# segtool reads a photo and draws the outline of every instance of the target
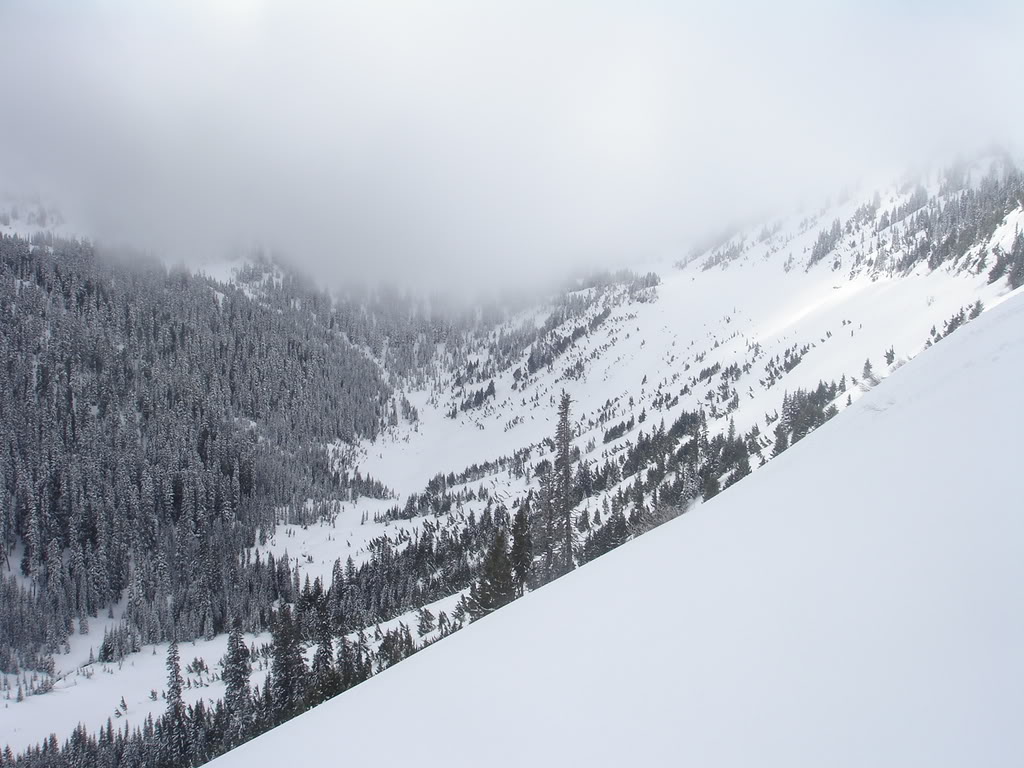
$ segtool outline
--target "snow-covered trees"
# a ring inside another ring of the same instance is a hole
[[[512,543],[510,556],[517,595],[522,596],[529,578],[530,570],[533,560],[533,545],[531,537],[529,519],[529,503],[527,499],[514,515],[512,530]]]
[[[290,607],[286,604],[281,607],[277,614],[273,629],[273,641],[271,655],[271,701],[273,716],[276,722],[283,722],[298,712],[303,700],[307,671],[303,654],[303,645],[297,624],[293,619]]]
[[[185,764],[188,753],[188,737],[185,705],[182,696],[184,683],[180,667],[180,660],[177,642],[172,641],[168,649],[166,664],[167,671],[166,710],[162,720],[163,734],[162,745],[165,751],[165,759],[168,764],[178,766]]]
[[[435,622],[436,618],[432,612],[424,606],[417,614],[417,631],[420,637],[427,635],[435,629]]]
[[[842,232],[840,221],[837,219],[832,222],[830,227],[826,229],[822,229],[813,247],[808,263],[813,264],[823,259],[833,251],[841,238]]]
[[[340,690],[340,678],[335,667],[333,634],[329,618],[324,614],[318,618],[316,636],[317,645],[312,662],[309,677],[309,683],[306,697],[307,705],[311,707],[319,704],[337,694]]]
[[[561,394],[555,438],[556,456],[554,467],[555,475],[554,502],[556,507],[555,512],[559,519],[561,539],[559,543],[561,548],[559,568],[561,574],[569,572],[574,568],[574,558],[572,513],[576,503],[573,485],[573,451],[572,447],[573,429],[571,418],[571,397],[563,390]]]
[[[784,395],[782,411],[775,428],[775,440],[774,455],[781,453],[832,417],[838,412],[833,402],[840,393],[840,387],[834,382],[819,382],[818,386],[812,390],[799,389]],[[870,362],[866,361],[865,367],[870,374]]]
[[[496,530],[494,539],[484,558],[481,576],[472,586],[470,596],[470,611],[474,620],[510,602],[517,597],[517,591],[512,561],[509,556],[507,532],[502,526]]]
[[[249,736],[253,723],[253,716],[250,685],[251,664],[249,651],[245,644],[241,628],[241,622],[236,620],[228,637],[227,650],[223,662],[223,677],[225,684],[225,693],[224,702],[228,718],[228,741],[233,744],[241,743]]]
[[[869,358],[865,360],[862,370],[861,376],[866,386],[873,386],[877,384],[878,380],[874,372],[872,364]]]
[[[1011,249],[1008,253],[997,250],[995,263],[989,273],[989,282],[995,282],[1005,276],[1011,288],[1015,289],[1024,284],[1024,232],[1018,231],[1015,236]]]
[[[265,283],[258,300],[243,290],[151,263],[113,264],[98,259],[89,244],[51,240],[35,246],[14,237],[0,237],[0,350],[6,363],[0,373],[0,562],[8,563],[16,543],[22,543],[19,567],[35,586],[4,580],[0,585],[0,671],[45,670],[48,658],[72,631],[88,632],[89,620],[130,592],[122,626],[107,631],[99,655],[111,661],[143,644],[171,639],[172,626],[181,640],[225,631],[236,616],[250,629],[258,629],[277,590],[250,589],[259,578],[241,556],[259,530],[269,530],[275,522],[273,509],[298,497],[385,492],[371,479],[339,473],[322,446],[331,441],[373,436],[384,420],[389,393],[378,366],[331,326],[340,314],[324,296],[295,284]],[[299,522],[305,512],[298,508],[289,513]],[[19,620],[29,611],[36,621]]]

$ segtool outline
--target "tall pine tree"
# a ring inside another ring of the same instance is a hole
[[[563,389],[558,412],[558,421],[555,438],[556,448],[554,502],[559,526],[561,554],[558,568],[561,575],[570,571],[574,568],[572,511],[575,504],[573,487],[572,450],[573,429],[570,416],[571,396]]]
[[[167,675],[166,707],[162,729],[165,758],[171,766],[182,766],[186,764],[188,751],[186,713],[182,695],[184,681],[180,669],[180,659],[177,641],[172,641],[168,648],[166,663]]]
[[[510,555],[517,597],[524,593],[526,583],[529,576],[533,558],[533,552],[529,519],[529,500],[527,499],[515,514],[512,527],[512,545]]]
[[[314,656],[310,673],[310,682],[308,696],[309,706],[316,706],[340,692],[340,678],[334,664],[334,656],[333,639],[330,620],[326,614],[318,620],[317,633],[317,649]]]
[[[225,684],[225,704],[229,719],[229,741],[233,744],[240,744],[248,738],[252,724],[252,706],[250,686],[251,665],[249,651],[245,644],[240,622],[236,619],[228,638],[227,649],[223,664],[223,677]]]
[[[307,669],[306,671],[299,628],[293,619],[290,607],[286,604],[280,608],[272,633],[271,673],[273,717],[276,723],[281,723],[299,713],[305,691]]]
[[[471,616],[475,620],[512,601],[516,596],[516,587],[512,563],[508,551],[508,535],[504,527],[497,527],[495,538],[483,561],[482,573],[478,581],[471,586],[470,607]]]

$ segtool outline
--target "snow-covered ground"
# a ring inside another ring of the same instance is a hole
[[[1024,412],[1015,405],[1024,386],[1024,299],[1016,297],[935,346],[762,470],[702,506],[471,626],[356,688],[219,759],[223,768],[279,765],[301,754],[308,765],[353,764],[479,765],[1007,766],[1024,764],[1024,609],[1024,519],[1021,515],[1018,437],[1024,430]],[[427,703],[399,723],[385,715],[396,701]]]
[[[167,644],[144,645],[140,652],[128,656],[120,663],[88,663],[88,651],[83,659],[78,653],[64,658],[66,669],[50,693],[26,697],[24,701],[0,700],[0,739],[17,752],[35,745],[53,732],[63,741],[80,722],[95,731],[109,719],[122,730],[127,722],[131,728],[141,727],[149,715],[160,716],[166,709],[163,693],[166,683],[166,666]],[[227,634],[212,639],[191,641],[179,645],[183,675],[187,683],[182,696],[188,704],[203,699],[214,702],[224,696],[224,685],[220,678],[219,662],[226,652]],[[104,629],[100,624],[88,637],[77,640],[77,649],[98,647]],[[246,642],[260,645],[271,640],[268,633],[260,636],[246,635]],[[207,671],[193,672],[186,669],[198,658],[205,666]],[[256,669],[253,674],[253,682],[262,682],[266,669]],[[73,666],[72,659],[82,666]]]
[[[58,237],[69,237],[82,236],[85,232],[84,228],[68,221],[63,212],[51,202],[32,197],[4,194],[0,194],[0,235],[15,235],[29,240],[34,236],[48,233]]]
[[[663,264],[654,267],[661,280],[655,301],[617,304],[604,324],[574,343],[553,365],[513,387],[515,366],[495,377],[496,398],[485,406],[449,419],[445,414],[459,397],[445,399],[437,389],[407,393],[421,415],[415,430],[404,424],[365,447],[360,468],[403,495],[421,490],[432,476],[512,454],[516,449],[539,443],[552,434],[559,391],[566,389],[574,399],[581,447],[594,437],[604,455],[635,435],[601,447],[602,432],[611,424],[589,425],[611,400],[616,421],[646,411],[656,425],[663,417],[668,425],[680,411],[709,406],[708,391],[718,389],[719,376],[696,382],[698,371],[713,364],[752,366],[733,386],[741,397],[740,408],[709,424],[710,431],[725,431],[730,417],[741,432],[758,423],[765,432],[765,414],[779,410],[784,392],[846,377],[858,377],[867,358],[881,377],[887,374],[883,353],[892,348],[899,364],[924,350],[932,328],[939,329],[955,313],[979,300],[993,308],[1009,294],[1005,281],[987,283],[995,249],[1008,250],[1024,221],[1024,207],[1009,212],[992,236],[974,245],[960,263],[930,270],[922,263],[909,276],[888,270],[902,256],[905,221],[881,228],[882,218],[906,203],[912,194],[902,184],[881,193],[876,213],[854,224],[827,259],[809,266],[810,255],[819,233],[834,220],[852,221],[857,210],[873,201],[874,190],[809,214],[800,214],[738,234],[716,252],[734,246],[733,257],[710,269],[702,268],[716,253],[709,251],[679,267]],[[764,385],[768,361],[807,347],[799,365],[772,386]],[[676,394],[688,383],[692,391],[672,407],[652,410],[651,403],[659,393]],[[573,379],[565,372],[577,359],[585,363],[583,376]],[[531,317],[529,313],[508,323],[510,328]],[[940,184],[933,178],[926,183],[934,194]],[[984,174],[984,163],[977,164],[975,176]]]
[[[401,493],[419,492],[432,476],[510,454],[517,448],[537,443],[553,434],[557,396],[563,387],[573,396],[578,421],[597,416],[606,401],[620,399],[615,421],[647,411],[651,419],[668,423],[683,409],[693,410],[706,403],[707,392],[720,384],[718,375],[697,385],[673,407],[656,411],[649,405],[659,390],[675,394],[705,367],[753,361],[752,344],[760,345],[758,364],[734,385],[741,396],[740,409],[730,414],[742,431],[759,422],[764,430],[764,414],[780,408],[784,391],[815,387],[819,381],[860,375],[865,358],[884,374],[884,351],[892,347],[898,358],[907,359],[922,351],[932,328],[980,298],[986,306],[993,306],[1007,294],[1005,285],[987,285],[986,276],[938,271],[913,276],[839,279],[826,269],[785,273],[777,260],[702,273],[694,264],[683,270],[665,269],[656,302],[620,306],[596,332],[581,339],[550,371],[534,377],[526,390],[513,391],[511,371],[496,378],[497,404],[449,420],[442,405],[431,406],[423,392],[409,396],[421,414],[416,430],[403,429],[368,446],[360,468]],[[772,388],[761,387],[766,362],[794,345],[811,347],[801,363]],[[587,372],[578,380],[564,378],[561,371],[578,357],[588,360]],[[607,425],[582,430],[577,442],[582,446],[592,436],[599,443]],[[508,430],[505,426],[518,416],[522,419]],[[716,428],[723,432],[728,416]]]
[[[109,720],[121,729],[141,727],[148,716],[158,717],[167,709],[165,700],[167,643],[143,646],[140,652],[128,655],[121,663],[90,662],[89,655],[102,637],[103,628],[117,622],[105,619],[92,624],[99,635],[71,637],[72,653],[60,658],[65,665],[52,691],[17,701],[14,689],[8,698],[0,698],[0,732],[3,744],[18,752],[37,744],[53,733],[64,739],[80,722],[95,731]],[[203,700],[211,706],[224,696],[225,686],[221,676],[221,661],[226,653],[227,635],[220,635],[210,640],[199,639],[178,644],[184,683],[183,699],[188,704]],[[365,639],[370,650],[377,649],[376,630],[385,633],[404,625],[416,632],[416,612],[411,612],[368,628]],[[451,616],[462,596],[460,592],[424,606],[436,616],[442,611]],[[269,671],[269,659],[261,657],[253,665],[250,684],[263,686]],[[271,634],[244,635],[246,644],[259,649],[271,642]],[[441,631],[436,629],[422,636],[416,635],[420,642],[438,640]],[[311,661],[316,651],[315,643],[306,649],[307,662]],[[348,636],[349,642],[356,642],[359,632]]]
[[[495,376],[496,397],[483,407],[448,418],[446,414],[460,395],[452,390],[449,371],[423,388],[405,392],[421,416],[415,426],[404,422],[358,450],[359,468],[397,492],[397,498],[341,504],[332,520],[309,526],[280,525],[260,552],[291,556],[305,576],[329,581],[335,559],[363,561],[369,541],[382,535],[397,543],[414,535],[426,520],[457,526],[459,516],[482,510],[484,501],[468,501],[450,514],[376,523],[373,516],[417,493],[435,474],[453,472],[533,446],[532,463],[543,457],[541,442],[553,434],[557,396],[563,387],[573,396],[578,429],[576,442],[589,460],[603,461],[663,420],[669,425],[682,410],[714,407],[720,415],[709,420],[711,432],[725,432],[731,418],[742,432],[757,424],[766,438],[771,435],[765,416],[780,410],[784,392],[857,376],[868,358],[880,379],[923,350],[933,327],[938,328],[955,313],[980,299],[991,310],[1009,297],[1005,282],[987,284],[987,269],[971,266],[894,275],[874,267],[880,258],[895,259],[893,228],[876,232],[876,218],[904,202],[908,195],[895,187],[884,194],[875,217],[842,239],[833,258],[804,269],[818,232],[836,218],[847,220],[872,194],[781,221],[763,238],[758,227],[731,240],[733,258],[704,271],[709,252],[679,268],[665,264],[655,267],[661,279],[656,300],[614,302],[608,319],[570,346],[551,366],[517,383],[511,369]],[[164,687],[163,647],[147,646],[118,665],[83,667],[99,645],[108,619],[92,620],[89,635],[71,637],[72,653],[55,657],[60,680],[53,692],[18,702],[0,695],[0,741],[16,749],[38,742],[54,731],[63,739],[79,720],[93,731],[110,718],[124,696],[132,716],[162,708],[148,696]],[[500,470],[468,483],[509,506],[530,487],[527,481]],[[739,396],[739,408],[726,413],[726,403],[714,394],[723,381],[719,375],[698,381],[698,371],[715,364],[751,367],[730,385]],[[1006,250],[1024,219],[1024,209],[1011,211],[991,238],[975,246],[966,262],[974,263],[997,246]],[[183,665],[198,656],[213,670],[224,651],[226,637],[182,648]],[[767,383],[767,367],[792,349],[805,350],[800,363],[772,385]],[[617,440],[603,444],[603,432],[614,423],[647,411],[648,421]],[[209,676],[190,695],[220,696],[219,681]],[[851,386],[836,402],[839,409],[863,396],[863,389]],[[544,320],[544,311],[535,308],[509,323]],[[564,372],[579,359],[585,363],[581,378],[569,378]],[[207,273],[222,280],[231,277],[226,261],[224,269],[210,268]],[[655,406],[659,394],[680,397],[672,406]],[[891,348],[897,357],[894,366],[885,365],[884,352]],[[905,484],[916,489],[919,478],[907,474]],[[822,493],[820,505],[832,504],[832,494]],[[592,498],[585,502],[593,509],[602,499]]]

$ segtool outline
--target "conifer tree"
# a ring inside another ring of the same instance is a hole
[[[862,371],[862,377],[865,382],[870,385],[873,385],[877,383],[873,372],[873,368],[870,359],[866,359]]]
[[[536,587],[547,583],[556,577],[556,559],[558,539],[557,532],[557,516],[554,497],[555,491],[553,473],[549,468],[544,468],[539,475],[539,486],[536,498],[536,512],[533,516],[531,537],[535,550],[540,556],[535,572]]]
[[[471,587],[470,600],[471,617],[475,620],[512,601],[516,596],[516,588],[512,565],[508,552],[508,538],[506,530],[500,526],[496,531],[494,540],[484,559],[481,576]]]
[[[532,564],[533,555],[528,512],[529,508],[529,499],[515,513],[512,529],[512,546],[510,554],[517,597],[521,596],[524,592]]]
[[[1015,289],[1024,285],[1024,232],[1018,231],[1014,240],[1010,256],[1011,265],[1008,279],[1011,289]]]
[[[431,611],[424,606],[417,614],[417,630],[420,637],[422,637],[434,630],[435,626],[435,617]]]
[[[163,742],[166,758],[172,766],[181,766],[185,764],[188,753],[186,717],[182,694],[184,682],[180,671],[180,659],[177,641],[172,641],[168,648],[166,663],[167,675],[166,706],[163,725]]]
[[[334,663],[333,640],[330,623],[328,616],[322,616],[318,622],[317,641],[317,649],[314,656],[310,673],[309,698],[309,706],[316,706],[340,692],[340,679]]]
[[[302,651],[301,640],[289,606],[285,604],[279,610],[272,634],[271,672],[273,716],[276,723],[283,722],[299,712],[305,688],[306,669]]]
[[[555,471],[555,511],[558,518],[560,538],[561,555],[558,567],[560,573],[567,573],[574,568],[573,551],[573,539],[572,510],[574,506],[574,498],[572,486],[572,442],[573,432],[570,416],[571,396],[563,389],[559,406],[555,440],[556,448]]]
[[[252,715],[252,704],[249,684],[251,672],[251,664],[249,651],[245,644],[240,621],[236,619],[228,638],[227,649],[223,665],[223,677],[225,684],[225,706],[228,712],[229,722],[229,739],[233,744],[242,743],[248,736]]]

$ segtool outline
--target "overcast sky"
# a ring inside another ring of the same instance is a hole
[[[1019,152],[1024,118],[1019,77],[1024,14],[1021,2],[735,2],[466,0],[332,2],[233,0],[191,2],[0,0],[0,185],[54,199],[96,237],[157,250],[170,258],[209,257],[258,243],[285,251],[329,277],[392,277],[419,283],[513,279],[581,263],[612,263],[682,255],[700,234],[835,189],[842,184],[998,141]]]

